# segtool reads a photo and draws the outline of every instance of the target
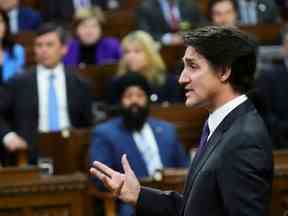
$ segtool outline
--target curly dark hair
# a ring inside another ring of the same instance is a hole
[[[231,68],[231,74],[228,81],[229,81],[234,90],[239,92],[244,93],[252,89],[254,85],[254,78],[256,67],[256,63],[257,43],[247,35],[240,31],[234,28],[214,26],[209,26],[205,27],[199,28],[191,32],[184,34],[184,41],[187,46],[191,46],[196,49],[196,51],[206,58],[212,67],[216,69],[223,68]]]

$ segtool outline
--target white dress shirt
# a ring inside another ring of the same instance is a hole
[[[19,30],[18,25],[18,13],[19,13],[18,9],[15,8],[15,9],[10,10],[8,13],[9,21],[9,25],[11,33],[15,34],[18,33]]]
[[[258,20],[257,19],[257,8],[256,10],[257,5],[255,1],[253,0],[249,1],[245,0],[239,0],[239,6],[240,12],[239,10],[241,17],[241,22],[244,24],[248,24],[253,25],[257,24]]]
[[[54,84],[56,92],[58,105],[59,120],[60,130],[70,128],[70,123],[68,115],[66,84],[64,69],[63,65],[59,64],[53,69],[49,69],[44,67],[40,65],[37,66],[37,81],[39,108],[39,119],[38,128],[40,132],[49,132],[48,121],[49,118],[48,113],[48,100],[49,78],[50,74],[52,73],[55,75]]]
[[[208,124],[210,132],[208,137],[208,141],[209,139],[216,129],[228,114],[238,106],[247,100],[247,96],[245,95],[241,95],[226,103],[217,109],[209,115],[208,120]]]
[[[91,7],[91,3],[90,0],[73,0],[74,9],[77,11],[77,10],[85,8],[89,8]]]
[[[133,134],[132,135],[138,149],[143,157],[144,160],[147,167],[148,172],[149,176],[153,176],[157,170],[162,169],[163,167],[161,160],[157,143],[152,130],[148,123],[145,123],[141,131],[139,132],[133,132]]]

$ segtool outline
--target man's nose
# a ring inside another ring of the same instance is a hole
[[[188,80],[187,76],[185,72],[185,70],[183,70],[180,75],[180,76],[178,80],[179,84],[183,84],[187,82]]]

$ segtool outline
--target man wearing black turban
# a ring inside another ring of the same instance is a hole
[[[120,79],[118,87],[118,95],[121,106],[121,112],[120,117],[117,117],[97,126],[94,131],[90,151],[90,157],[91,165],[93,160],[101,161],[116,170],[122,171],[122,166],[120,161],[122,154],[127,154],[137,177],[142,177],[153,176],[157,170],[167,167],[186,167],[188,162],[187,156],[184,151],[177,138],[175,127],[169,123],[153,118],[149,117],[149,102],[150,88],[145,78],[139,74],[135,73],[129,73]],[[121,203],[119,206],[119,216],[128,216],[133,215],[133,209],[130,205]],[[95,179],[96,184],[100,189],[104,187],[101,182]]]

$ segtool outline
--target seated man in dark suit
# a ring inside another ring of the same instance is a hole
[[[145,31],[149,32],[154,38],[156,40],[160,41],[165,44],[182,44],[182,39],[179,32],[194,28],[204,23],[205,19],[197,5],[194,1],[188,0],[144,0],[141,4],[137,12],[137,18],[138,28]]]
[[[9,21],[11,32],[14,34],[18,33],[22,31],[33,31],[37,30],[41,23],[42,19],[40,13],[28,7],[24,7],[20,6],[20,4],[19,0],[1,0],[0,3],[0,8],[6,11],[9,17]]]
[[[67,48],[65,44],[65,33],[63,29],[53,24],[45,24],[39,30],[36,35],[34,49],[36,58],[37,66],[30,71],[24,73],[8,81],[1,93],[0,112],[0,138],[3,142],[5,147],[8,151],[13,151],[24,146],[28,146],[30,159],[30,163],[35,163],[37,155],[35,151],[34,140],[37,132],[54,132],[73,127],[79,128],[91,126],[92,122],[91,106],[92,102],[90,94],[90,88],[87,83],[83,80],[71,70],[63,66],[60,59],[65,55]]]
[[[282,41],[282,50],[283,58],[275,60],[274,64],[270,67],[259,72],[259,76],[257,78],[257,86],[259,90],[263,95],[266,100],[267,104],[270,109],[270,115],[268,116],[271,129],[273,129],[275,141],[273,146],[277,149],[288,149],[288,100],[287,102],[288,94],[288,37],[288,24],[284,29],[282,33],[283,38]]]
[[[99,160],[118,171],[122,170],[120,159],[124,153],[128,155],[132,166],[135,172],[136,176],[141,177],[153,176],[157,170],[161,170],[165,167],[186,167],[188,161],[187,156],[184,151],[177,138],[175,127],[169,123],[153,118],[149,117],[149,85],[144,77],[136,73],[129,73],[121,78],[118,94],[121,101],[121,116],[112,119],[102,124],[96,126],[93,135],[90,153],[90,161]],[[120,216],[128,216],[132,215],[132,208],[127,205],[120,205]],[[100,181],[96,181],[97,185],[101,187]]]
[[[43,12],[45,19],[45,21],[51,21],[59,23],[66,25],[68,24],[69,25],[73,19],[77,11],[84,8],[89,8],[97,6],[103,9],[115,9],[119,7],[126,0],[60,0],[62,1],[56,0],[46,0],[41,2],[41,7],[42,5]]]
[[[281,20],[279,11],[276,4],[274,0],[236,0],[239,17],[240,24],[249,25],[253,25],[267,23],[279,23]]]

